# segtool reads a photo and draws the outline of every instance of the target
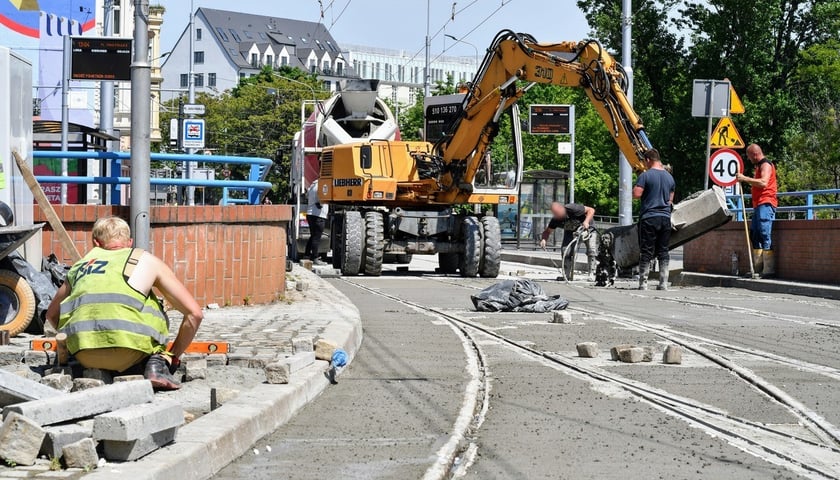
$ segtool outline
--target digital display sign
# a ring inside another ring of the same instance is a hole
[[[132,58],[132,40],[123,38],[106,38],[72,37],[71,42],[71,79],[78,80],[125,81],[130,81],[131,75],[130,69]]]

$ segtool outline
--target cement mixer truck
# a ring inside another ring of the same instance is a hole
[[[306,189],[320,176],[320,155],[324,147],[375,140],[400,140],[400,135],[394,114],[385,102],[377,96],[379,81],[366,79],[348,79],[339,83],[337,91],[325,101],[306,101],[302,106],[302,130],[296,133],[293,140],[290,180],[297,221],[290,235],[293,240],[291,249],[296,249],[292,256],[297,258],[304,249],[309,237],[309,230],[306,218]],[[410,263],[411,255],[392,255],[384,260],[393,263]],[[328,229],[322,238],[319,252],[330,251],[330,237]]]

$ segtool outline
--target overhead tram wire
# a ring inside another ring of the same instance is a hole
[[[465,34],[461,35],[458,39],[462,40],[466,39],[470,35],[479,28],[503,8],[514,0],[508,0],[502,2],[500,6],[498,7],[486,17],[482,20],[474,27]],[[457,44],[457,41],[451,45],[443,50],[440,54],[433,58],[432,63],[438,59],[444,55],[447,51]],[[478,1],[474,0],[470,5],[476,1]]]

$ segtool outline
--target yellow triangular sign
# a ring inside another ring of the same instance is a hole
[[[729,114],[741,114],[745,113],[745,109],[743,104],[739,97],[735,91],[730,83],[729,91],[730,89],[730,107]]]
[[[727,148],[740,149],[745,147],[744,142],[731,119],[728,117],[722,117],[712,133],[710,147],[713,148]]]

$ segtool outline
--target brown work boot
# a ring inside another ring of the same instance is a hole
[[[155,391],[175,390],[179,389],[181,385],[170,372],[168,363],[163,355],[159,354],[155,354],[150,356],[147,362],[144,373],[144,377],[151,382]]]

